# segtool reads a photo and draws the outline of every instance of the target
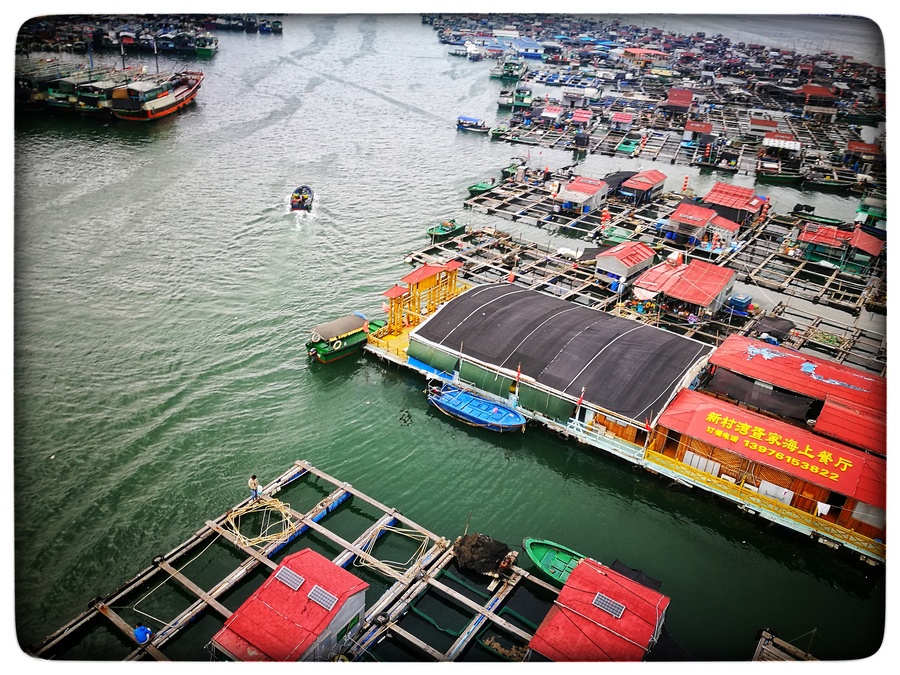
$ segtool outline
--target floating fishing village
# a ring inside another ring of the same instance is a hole
[[[510,147],[510,164],[489,169],[460,196],[460,207],[495,224],[469,226],[461,215],[423,225],[421,247],[397,254],[410,271],[371,300],[381,311],[348,313],[308,327],[304,348],[310,365],[367,358],[389,371],[409,373],[423,386],[422,405],[443,413],[442,421],[487,434],[550,433],[584,453],[599,453],[729,511],[796,535],[795,547],[824,549],[848,566],[874,570],[886,564],[887,337],[851,321],[862,314],[887,315],[885,68],[829,52],[803,54],[783,47],[634,26],[606,16],[422,14],[422,31],[432,31],[450,59],[484,62],[483,77],[497,87],[498,120],[456,111],[448,122],[459,133]],[[607,565],[547,536],[506,543],[478,531],[437,532],[391,506],[391,493],[369,494],[300,457],[273,479],[248,483],[249,495],[222,514],[198,514],[198,529],[113,590],[85,599],[85,611],[23,651],[38,659],[68,661],[597,662],[694,660],[665,623],[680,601],[666,594],[665,583],[617,559]],[[137,53],[215,58],[222,30],[282,34],[282,21],[260,15],[158,17],[45,17],[26,22],[17,39],[16,108],[20,115],[60,114],[124,124],[170,118],[202,98],[203,73],[193,60],[167,74],[125,65]],[[802,202],[778,214],[767,192],[776,185],[853,201],[854,218],[835,217]],[[812,661],[817,657],[762,626],[748,641],[747,661]],[[312,216],[319,196],[315,176],[304,176],[284,207],[302,218]],[[581,167],[592,154],[627,159],[635,169],[596,176]],[[748,288],[820,307],[819,313],[781,301],[764,307]],[[510,233],[513,224],[553,234],[555,246]],[[554,168],[541,160],[545,149],[571,152],[572,164]],[[716,176],[711,189],[697,190],[684,167]],[[123,66],[93,63],[103,53]],[[753,180],[753,188],[731,181],[739,175]]]

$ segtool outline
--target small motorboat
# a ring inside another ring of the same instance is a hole
[[[292,192],[290,202],[291,210],[296,210],[311,211],[313,203],[313,199],[314,195],[312,189],[307,185],[302,185]]]
[[[440,386],[434,385],[427,390],[429,402],[446,414],[467,424],[499,432],[524,431],[527,421],[526,417],[514,409],[451,384],[447,383]]]
[[[465,233],[466,229],[466,224],[458,223],[453,219],[449,219],[427,229],[427,233],[431,238],[432,242],[439,242],[458,235]]]

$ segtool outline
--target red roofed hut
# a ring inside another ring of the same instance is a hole
[[[584,558],[571,572],[557,599],[541,623],[528,645],[530,651],[554,662],[639,662],[645,660],[661,635],[670,599],[658,591],[643,585],[590,558]]]
[[[266,581],[228,618],[223,626],[213,637],[211,643],[219,652],[236,661],[287,662],[292,661],[325,661],[335,654],[355,635],[364,617],[367,583],[309,548],[285,558]]]
[[[663,193],[667,176],[659,170],[653,169],[639,172],[621,183],[617,191],[635,205],[651,202]]]
[[[743,226],[748,224],[758,216],[767,202],[767,198],[756,194],[753,188],[744,187],[725,182],[716,182],[713,187],[702,199],[703,205],[714,210],[720,215]]]
[[[594,211],[605,203],[609,190],[609,185],[601,179],[580,176],[576,176],[559,190],[555,199],[562,203],[562,208],[577,210],[581,212]]]

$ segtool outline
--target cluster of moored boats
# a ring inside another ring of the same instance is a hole
[[[204,79],[204,72],[185,68],[162,74],[150,74],[142,69],[118,69],[106,67],[95,68],[80,66],[67,68],[56,62],[37,64],[34,68],[18,71],[16,79],[16,107],[23,110],[38,111],[48,110],[73,113],[88,117],[114,118],[131,121],[151,121],[165,117],[194,102]]]
[[[623,154],[755,175],[760,182],[838,192],[884,184],[886,160],[873,131],[885,123],[885,68],[828,52],[813,54],[733,41],[721,35],[710,37],[699,31],[690,35],[582,17],[544,17],[428,15],[422,20],[433,25],[441,42],[475,56],[498,59],[489,75],[503,81],[497,107],[512,112],[509,118],[493,124],[483,119],[459,117],[457,128],[487,134],[496,139],[588,153]]]
[[[92,50],[138,51],[152,53],[178,53],[211,56],[218,50],[218,39],[213,31],[237,31],[267,34],[279,34],[283,32],[283,23],[279,20],[250,15],[231,15],[209,16],[194,15],[162,16],[134,16],[129,20],[94,17],[82,17],[77,21],[69,17],[39,17],[25,22],[17,35],[16,53],[52,52],[87,53]]]

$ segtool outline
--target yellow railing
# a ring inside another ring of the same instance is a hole
[[[744,504],[799,524],[832,540],[842,543],[882,561],[886,560],[886,545],[856,532],[822,519],[746,488],[742,484],[732,483],[697,469],[659,453],[648,449],[645,456],[649,465],[663,466],[671,471],[688,477],[694,482],[703,484],[720,493],[726,493],[737,498]]]

